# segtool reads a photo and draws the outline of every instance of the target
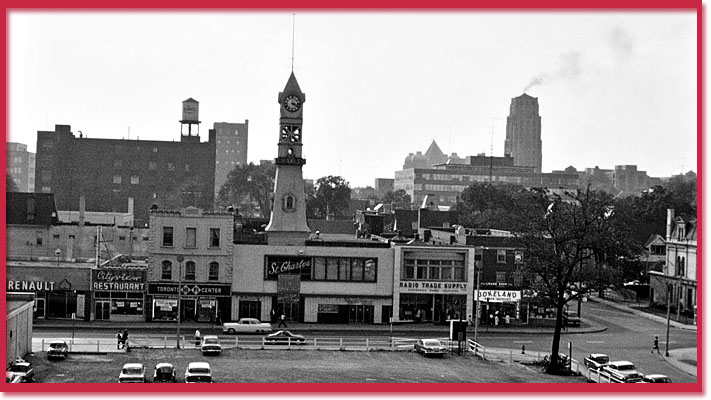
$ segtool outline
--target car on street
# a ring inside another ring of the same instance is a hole
[[[67,359],[68,355],[69,348],[66,342],[61,340],[54,340],[49,343],[49,347],[47,351],[47,359]]]
[[[9,365],[6,370],[6,380],[9,382],[18,377],[22,383],[33,382],[35,374],[34,369],[31,364],[27,361],[19,357],[12,361]]]
[[[577,327],[581,325],[581,319],[577,313],[572,311],[564,311],[563,318],[563,322],[565,326],[570,326]]]
[[[284,345],[291,344],[305,344],[306,340],[304,336],[296,334],[294,334],[289,331],[281,330],[266,336],[264,339],[264,344],[280,344]]]
[[[647,374],[649,375],[645,375],[640,383],[672,383],[671,379],[668,376],[660,374]]]
[[[155,366],[153,377],[153,382],[158,383],[172,383],[176,382],[176,378],[175,369],[173,365],[169,363],[160,363]]]
[[[229,322],[223,323],[222,329],[224,333],[234,334],[245,333],[268,333],[272,331],[272,327],[270,323],[262,322],[255,318],[242,318],[235,322]]]
[[[191,362],[187,367],[185,373],[185,383],[212,383],[212,376],[210,364],[206,362]]]
[[[419,353],[425,356],[434,355],[443,357],[448,351],[447,347],[442,344],[439,340],[435,339],[418,339],[414,345],[414,350]]]
[[[222,349],[219,338],[214,335],[207,335],[202,338],[200,348],[203,355],[218,355],[222,353]]]
[[[593,353],[584,358],[584,365],[588,368],[592,370],[596,370],[601,368],[609,363],[609,357],[605,354],[597,353]]]
[[[22,383],[22,377],[18,375],[13,374],[12,372],[6,371],[6,383]]]
[[[642,381],[644,375],[637,371],[635,365],[629,361],[614,361],[602,367],[600,371],[601,374],[609,376],[613,380],[626,383],[633,383]]]
[[[119,376],[118,383],[146,383],[146,370],[143,364],[139,363],[127,363],[123,365],[123,366]]]

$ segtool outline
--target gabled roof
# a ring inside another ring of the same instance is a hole
[[[647,248],[656,242],[656,243],[664,245],[665,243],[664,237],[658,234],[651,234],[647,241],[645,242],[644,247]]]
[[[426,152],[425,151],[425,155],[430,165],[440,164],[446,162],[447,157],[441,150],[434,139]]]

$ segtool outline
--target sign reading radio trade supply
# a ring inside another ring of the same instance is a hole
[[[467,282],[450,282],[428,281],[401,281],[399,284],[399,291],[402,293],[420,293],[449,294],[467,294]]]
[[[520,302],[521,298],[521,291],[509,290],[479,290],[479,301],[486,302]],[[478,291],[474,290],[474,299],[478,298],[477,297],[477,292]]]

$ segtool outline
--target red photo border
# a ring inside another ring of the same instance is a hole
[[[200,3],[201,9],[194,8],[195,3],[184,0],[172,1],[165,0],[143,1],[139,0],[105,1],[100,4],[86,0],[11,0],[6,2],[1,26],[3,34],[2,47],[5,58],[2,68],[5,76],[2,84],[5,94],[2,119],[6,139],[8,130],[9,78],[7,74],[8,62],[8,13],[15,11],[138,11],[168,11],[189,12],[228,9],[236,11],[279,11],[288,10],[345,12],[349,10],[398,12],[403,9],[426,12],[477,11],[562,11],[566,12],[635,11],[696,12],[697,20],[697,193],[698,242],[703,243],[702,214],[703,160],[703,37],[703,9],[701,1],[687,0],[678,1],[668,0],[587,0],[575,2],[560,0],[481,0],[473,2],[450,0],[434,3],[422,0],[411,1],[397,0],[384,1],[374,0],[347,1],[341,0],[336,3],[320,0],[300,0],[296,3],[279,0],[264,1],[258,0],[245,1],[209,0]],[[5,384],[0,390],[5,392],[56,393],[169,393],[173,392],[194,393],[418,393],[426,394],[501,393],[703,393],[703,297],[702,282],[703,268],[697,268],[698,325],[697,338],[698,359],[696,383],[676,383],[664,385],[597,385],[593,387],[586,384],[570,383],[543,384],[529,383],[510,384],[506,383],[286,383],[279,384],[245,383],[223,383],[215,385],[123,385],[118,387],[116,383],[53,383],[22,385]],[[697,265],[703,265],[702,246],[697,248]],[[2,145],[1,160],[6,163],[5,140]],[[4,222],[0,228],[0,236],[5,237],[6,228]],[[0,207],[6,210],[6,197],[1,197]],[[5,255],[6,243],[4,239],[0,244],[0,248]],[[4,299],[0,304],[1,311],[7,311]],[[1,297],[5,298],[6,288],[3,284]],[[4,274],[7,264],[3,262],[1,268]],[[5,356],[6,345],[0,349]],[[1,325],[6,328],[6,319]]]

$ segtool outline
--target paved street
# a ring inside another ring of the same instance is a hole
[[[674,382],[696,382],[696,377],[683,372],[664,360],[663,356],[666,343],[666,326],[623,311],[604,306],[593,302],[583,303],[582,314],[583,318],[608,327],[605,332],[585,334],[563,334],[561,342],[561,352],[567,352],[567,342],[573,342],[573,357],[581,361],[589,353],[604,353],[609,355],[612,360],[625,360],[632,361],[642,373],[660,373],[670,376]],[[479,341],[483,346],[520,348],[524,344],[527,350],[544,351],[550,352],[552,337],[548,334],[485,334],[479,334]],[[671,327],[670,332],[670,349],[691,348],[696,347],[696,332]],[[655,335],[659,336],[662,355],[650,353]]]

